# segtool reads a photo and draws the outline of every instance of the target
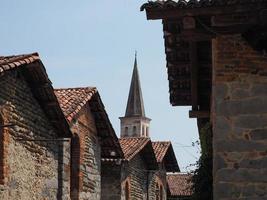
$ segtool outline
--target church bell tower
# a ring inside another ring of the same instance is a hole
[[[137,56],[135,52],[135,58],[134,65],[131,82],[127,105],[125,115],[124,117],[120,117],[121,125],[121,137],[149,137],[149,127],[151,119],[150,119],[145,116],[145,112],[142,94],[139,76],[137,64]]]

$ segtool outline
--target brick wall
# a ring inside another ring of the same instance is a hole
[[[73,155],[72,156],[72,160],[76,162],[72,162],[72,172],[76,170],[76,174],[72,174],[72,199],[100,199],[101,183],[101,150],[94,119],[92,114],[88,105],[86,105],[80,112],[78,116],[74,120],[71,125],[72,132],[78,136],[78,140],[72,148]],[[77,172],[79,177],[77,178]]]
[[[244,41],[240,35],[230,35],[228,36],[219,36],[213,42],[213,64],[214,68],[213,75],[212,118],[214,139],[213,137],[214,149],[214,167],[213,171],[214,177],[214,199],[233,200],[231,199],[254,200],[267,199],[267,102],[267,56],[255,51]]]
[[[18,139],[53,139],[57,138],[56,134],[43,111],[36,100],[33,96],[27,84],[19,73],[9,72],[4,74],[0,80],[1,89],[0,92],[0,112],[3,118],[5,124],[10,123],[16,123],[17,128],[11,127],[4,129],[4,150],[5,154],[4,159],[4,184],[0,184],[0,199],[5,199],[9,200],[18,199],[22,200],[37,199],[69,199],[69,190],[68,186],[63,179],[63,175],[67,175],[61,170],[63,167],[63,157],[59,158],[60,153],[67,156],[68,152],[64,152],[63,148],[65,145],[58,141],[18,141]],[[65,176],[66,180],[69,178]]]
[[[115,163],[117,162],[113,162],[105,161],[107,162],[102,162],[101,169],[101,200],[121,200],[121,170],[123,166],[118,164]]]

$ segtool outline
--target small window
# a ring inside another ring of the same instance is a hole
[[[125,127],[125,136],[128,136],[128,127]]]
[[[146,137],[149,137],[149,127],[146,127]]]
[[[133,136],[136,136],[136,126],[133,126]]]

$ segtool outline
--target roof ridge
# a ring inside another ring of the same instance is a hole
[[[171,145],[171,141],[152,141],[152,143],[170,143]]]
[[[123,137],[118,139],[122,140],[133,139],[146,140],[150,140],[151,142],[151,139],[147,137],[139,137],[135,136],[133,137]]]
[[[53,90],[57,91],[64,90],[68,90],[83,89],[92,89],[96,90],[98,89],[94,86],[86,86],[84,87],[75,87],[61,88],[56,88]]]

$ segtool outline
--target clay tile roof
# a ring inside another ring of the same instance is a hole
[[[105,108],[98,92],[95,87],[85,87],[81,88],[73,88],[59,89],[55,89],[55,93],[65,116],[70,123],[72,120],[87,103],[88,102],[95,119],[98,136],[102,138],[101,139],[101,157],[104,159],[112,159],[123,158],[123,154],[117,137],[111,123],[105,110]],[[112,155],[114,151],[115,152],[115,156]]]
[[[191,185],[190,179],[192,175],[188,174],[183,174],[179,173],[177,174],[167,174],[167,182],[169,191],[171,196],[190,196],[192,195],[192,191],[191,189],[192,183]]]
[[[29,64],[32,63],[37,60],[40,60],[38,53],[34,53],[30,54],[17,55],[9,56],[0,56],[0,73],[4,72],[5,71],[10,70],[25,64]]]
[[[179,8],[183,9],[190,8],[211,7],[227,6],[238,5],[252,3],[261,3],[265,1],[263,0],[217,0],[187,0],[189,1],[181,0],[176,1],[170,0],[165,1],[159,0],[155,1],[149,1],[149,2],[142,5],[140,10],[142,11],[145,9],[166,9]]]
[[[33,95],[36,99],[53,126],[56,128],[59,137],[70,137],[71,133],[68,124],[60,107],[57,99],[54,93],[54,90],[47,74],[44,66],[39,57],[38,53],[31,53],[33,54],[28,54],[8,56],[0,56],[0,75],[1,75],[9,71],[16,70],[21,70],[21,72],[28,84],[32,91]]]
[[[159,141],[157,142],[152,142],[152,144],[157,160],[157,162],[162,162],[166,154],[168,149],[171,144],[171,142],[163,142]]]
[[[81,109],[92,97],[97,91],[98,90],[94,87],[85,87],[83,88],[75,88],[59,89],[55,89],[55,93],[57,97],[64,114],[68,121],[71,121],[73,118]]]
[[[152,146],[157,159],[158,164],[159,163],[163,162],[165,166],[167,172],[178,172],[180,171],[175,155],[171,142],[167,141],[155,141],[157,142],[152,142]]]
[[[120,144],[123,152],[124,154],[125,159],[129,161],[130,160],[143,149],[150,140],[149,138],[133,137],[126,137],[128,138],[123,138],[119,139]]]

